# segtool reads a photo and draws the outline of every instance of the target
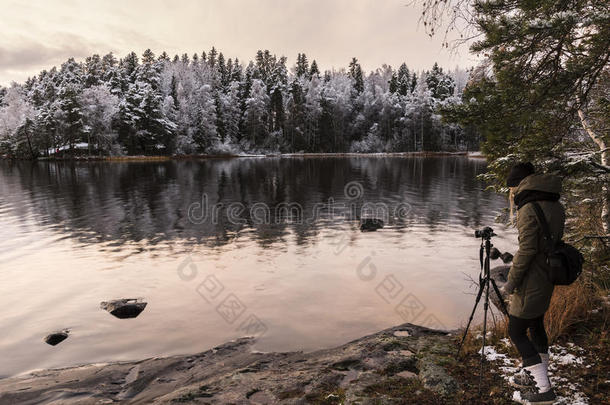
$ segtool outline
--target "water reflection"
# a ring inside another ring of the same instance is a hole
[[[397,232],[406,232],[411,226],[424,225],[433,233],[452,223],[474,228],[489,220],[504,203],[495,196],[483,191],[483,185],[474,178],[485,169],[481,161],[456,158],[406,158],[232,159],[224,160],[110,163],[16,163],[2,162],[0,177],[2,211],[24,221],[32,220],[85,243],[112,242],[107,246],[120,249],[131,245],[126,242],[146,241],[145,249],[153,249],[160,242],[178,239],[188,244],[222,245],[228,243],[236,232],[251,231],[254,238],[264,245],[282,243],[290,230],[297,244],[314,243],[321,227],[334,227],[351,222],[354,227],[365,203],[385,203],[392,214],[400,209],[400,203],[407,203],[411,209],[406,217],[393,219],[389,225]],[[203,195],[207,196],[209,207],[218,207],[216,221],[210,216],[203,222],[195,223],[187,217],[189,206],[200,201]],[[284,203],[298,203],[303,209],[304,223],[294,223],[275,217],[276,210]],[[255,204],[264,204],[270,208],[271,223],[261,223],[250,215]],[[345,185],[354,181],[362,184],[364,193],[361,199],[350,199],[345,192]],[[226,207],[232,204],[244,206],[239,223],[229,221]],[[330,201],[335,211],[319,208]]]

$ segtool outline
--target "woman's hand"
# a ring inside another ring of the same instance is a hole
[[[500,293],[501,295],[503,300],[507,302],[508,301],[511,294],[513,293],[514,289],[514,285],[510,280],[500,289]]]

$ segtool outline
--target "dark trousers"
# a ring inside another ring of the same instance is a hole
[[[510,314],[509,319],[508,331],[510,338],[517,348],[522,358],[524,367],[539,363],[541,361],[539,353],[548,353],[548,340],[544,325],[544,315],[533,319],[526,319],[515,317]],[[527,331],[529,330],[530,337],[528,339]]]

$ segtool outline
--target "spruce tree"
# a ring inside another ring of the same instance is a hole
[[[155,56],[153,52],[149,49],[146,49],[143,54],[142,57],[142,63],[145,64],[151,64],[155,62]]]
[[[316,61],[315,58],[312,62],[309,73],[309,79],[314,78],[312,77],[320,78],[320,72]]]
[[[137,68],[139,64],[138,56],[133,52],[131,52],[123,58],[120,63],[126,78],[130,78]]]
[[[349,65],[349,75],[353,81],[353,87],[356,93],[361,93],[364,88],[363,75],[360,64],[359,64],[357,59],[354,57]]]
[[[212,47],[207,56],[207,62],[210,67],[213,68],[215,67],[217,60],[218,53],[214,46]]]
[[[411,86],[411,78],[409,70],[405,62],[399,68],[397,72],[397,78],[396,76],[397,84],[396,82],[397,87],[397,91],[400,95],[405,96],[409,94],[413,89]]]

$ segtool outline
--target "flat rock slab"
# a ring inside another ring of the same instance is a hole
[[[144,310],[147,305],[148,304],[140,299],[117,299],[119,300],[106,301],[100,302],[100,308],[105,310],[116,317],[122,319],[134,318],[138,316]]]
[[[196,403],[201,404],[303,404],[318,403],[387,404],[416,403],[422,391],[441,404],[445,397],[435,396],[439,392],[450,394],[456,385],[436,360],[445,345],[454,344],[446,332],[436,331],[410,324],[402,324],[358,339],[337,347],[308,353],[298,352],[276,352],[262,353],[255,350],[256,339],[250,337],[237,339],[198,354],[149,359],[133,362],[123,362],[38,371],[29,375],[0,379],[0,404],[97,404],[101,403],[146,404]],[[408,331],[409,336],[395,336],[396,331]],[[421,342],[428,339],[432,340],[430,346]]]

